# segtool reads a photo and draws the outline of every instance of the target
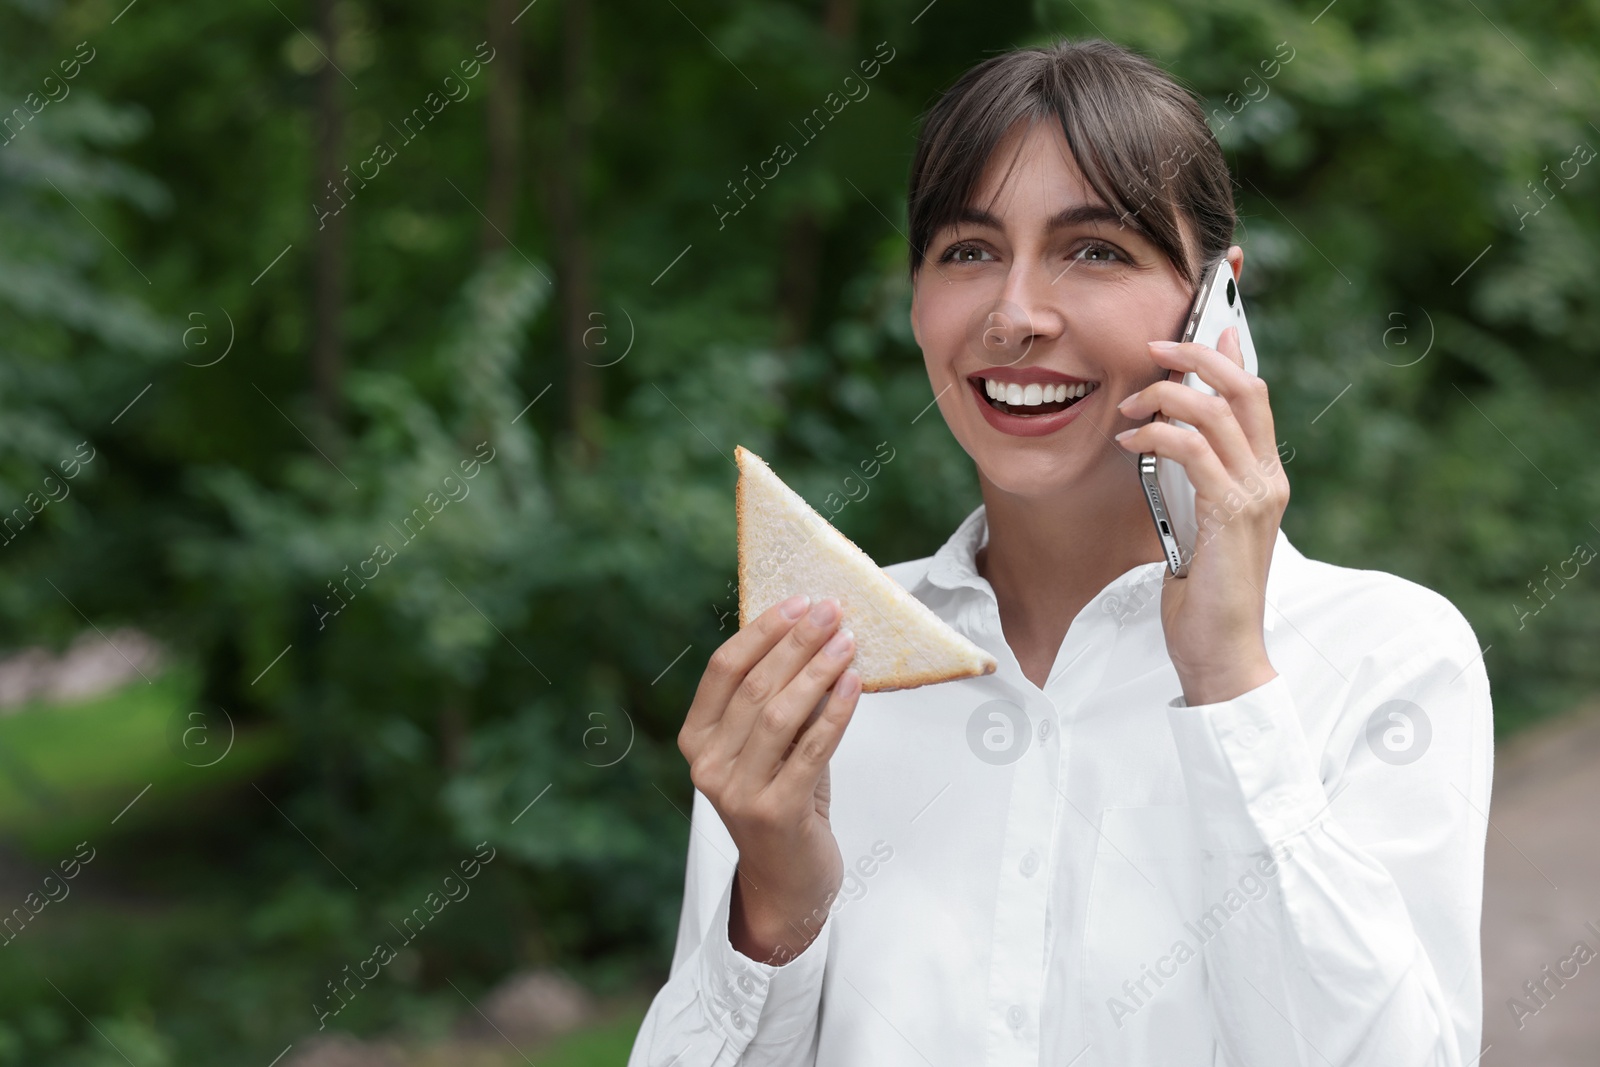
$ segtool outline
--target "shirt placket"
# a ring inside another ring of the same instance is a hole
[[[1052,802],[1051,841],[1044,962],[1044,993],[1050,996],[1041,1010],[1051,1012],[1052,1054],[1058,1062],[1075,1063],[1085,1051],[1083,1005],[1071,992],[1081,987],[1082,899],[1092,876],[1093,836],[1099,834],[1090,814],[1094,800],[1082,794],[1083,784],[1067,775],[1078,742],[1077,719],[1080,711],[1102,686],[1121,623],[1112,621],[1113,610],[1079,619],[1067,635],[1049,683],[1048,700],[1056,714],[1052,732],[1055,742],[1049,754],[1055,774]],[[1117,583],[1101,592],[1098,603],[1116,605]],[[1052,958],[1059,949],[1067,953],[1060,963]]]
[[[1014,684],[1030,730],[1028,744],[1020,758],[1010,765],[1011,784],[995,898],[993,944],[988,985],[987,1033],[985,1063],[993,1067],[1038,1064],[1040,1053],[1040,1014],[1046,975],[1047,913],[1055,824],[1058,818],[1058,721],[1049,699],[1022,676],[1020,667],[1008,653]],[[991,598],[985,606],[985,625],[1000,630],[997,610]]]

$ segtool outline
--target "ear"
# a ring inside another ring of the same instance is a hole
[[[1230,265],[1236,284],[1239,280],[1242,272],[1243,258],[1243,249],[1237,245],[1232,245],[1228,250],[1225,257]]]

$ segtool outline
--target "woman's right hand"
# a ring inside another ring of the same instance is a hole
[[[800,953],[818,935],[842,880],[842,857],[829,823],[829,762],[856,707],[861,688],[858,672],[846,669],[855,649],[849,629],[838,629],[841,608],[832,596],[813,605],[799,594],[771,608],[727,640],[710,658],[678,739],[695,787],[712,803],[740,851],[730,906],[729,938],[743,955],[764,963],[782,964]],[[826,705],[813,720],[812,714],[826,695]]]

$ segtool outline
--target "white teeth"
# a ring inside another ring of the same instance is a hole
[[[983,384],[986,396],[1011,406],[1032,406],[1086,396],[1096,388],[1095,383],[1082,382],[1076,383],[1061,383],[1054,385],[1007,383],[985,378]]]

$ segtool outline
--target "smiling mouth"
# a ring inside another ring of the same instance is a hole
[[[976,376],[972,379],[989,405],[997,411],[1020,417],[1027,417],[1051,414],[1065,410],[1093,393],[1098,387],[1098,383],[1090,382],[1062,383],[1052,385],[1008,383]]]

